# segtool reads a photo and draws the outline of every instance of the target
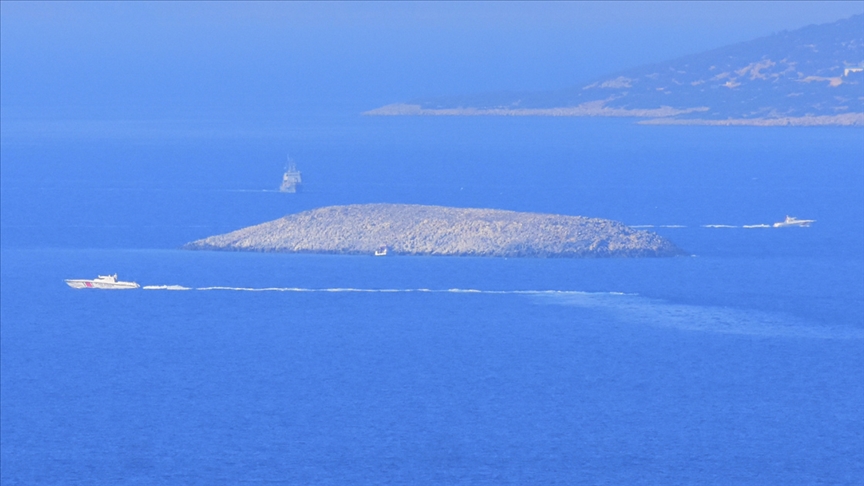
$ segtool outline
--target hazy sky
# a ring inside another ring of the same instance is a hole
[[[553,89],[570,86],[614,71],[671,58],[814,23],[824,23],[864,12],[864,2],[530,2],[286,3],[124,2],[44,3],[3,1],[0,5],[0,100],[4,117],[34,116],[155,118],[258,115],[277,116],[285,111],[322,107],[362,110],[412,98],[488,91]]]

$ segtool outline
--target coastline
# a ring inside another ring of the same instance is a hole
[[[747,119],[737,118],[717,120],[707,119],[691,119],[659,118],[648,120],[642,120],[636,123],[643,125],[689,125],[712,126],[800,126],[864,126],[864,113],[846,113],[848,114],[794,117],[762,118],[753,118]]]
[[[635,109],[613,108],[605,106],[606,100],[583,103],[572,107],[538,108],[480,108],[466,107],[433,109],[420,107],[421,105],[400,103],[388,105],[361,113],[366,116],[547,116],[630,117],[650,118],[655,117],[667,117],[697,112],[708,111],[708,107],[701,107],[678,109],[667,106],[650,109]]]
[[[679,115],[708,111],[709,107],[699,107],[679,109],[666,106],[650,109],[630,109],[605,107],[606,101],[594,101],[571,107],[541,108],[477,108],[469,107],[447,108],[422,108],[421,105],[400,103],[387,105],[361,113],[365,116],[533,116],[556,117],[620,117],[647,118],[636,123],[644,125],[684,125],[719,126],[864,126],[864,113],[847,113],[835,115],[817,115],[797,117],[709,119],[696,118],[690,119],[674,118]]]

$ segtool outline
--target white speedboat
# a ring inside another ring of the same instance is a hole
[[[794,227],[792,226],[801,227],[809,227],[816,220],[800,220],[796,218],[787,215],[784,221],[775,223],[774,222],[773,227],[777,228],[784,227]]]
[[[91,288],[98,289],[135,289],[140,288],[140,285],[134,282],[119,281],[116,274],[112,275],[106,276],[99,275],[96,279],[89,280],[85,279],[68,279],[64,281],[72,288],[79,289]]]
[[[380,246],[374,253],[375,256],[386,256],[388,253],[388,247],[386,246]]]

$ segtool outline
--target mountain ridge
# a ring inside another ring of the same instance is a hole
[[[828,24],[812,25],[669,60],[620,71],[596,79],[591,83],[554,91],[489,94],[419,100],[393,104],[367,111],[367,115],[509,116],[615,116],[648,118],[652,124],[823,125],[864,125],[864,13]]]

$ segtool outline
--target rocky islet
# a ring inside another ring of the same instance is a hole
[[[481,209],[399,204],[359,204],[325,207],[286,216],[276,220],[188,243],[184,249],[297,253],[372,254],[384,245],[391,255],[487,256],[492,257],[663,257],[685,254],[668,239],[650,232],[634,229],[615,221],[577,216],[520,212],[492,209]]]

